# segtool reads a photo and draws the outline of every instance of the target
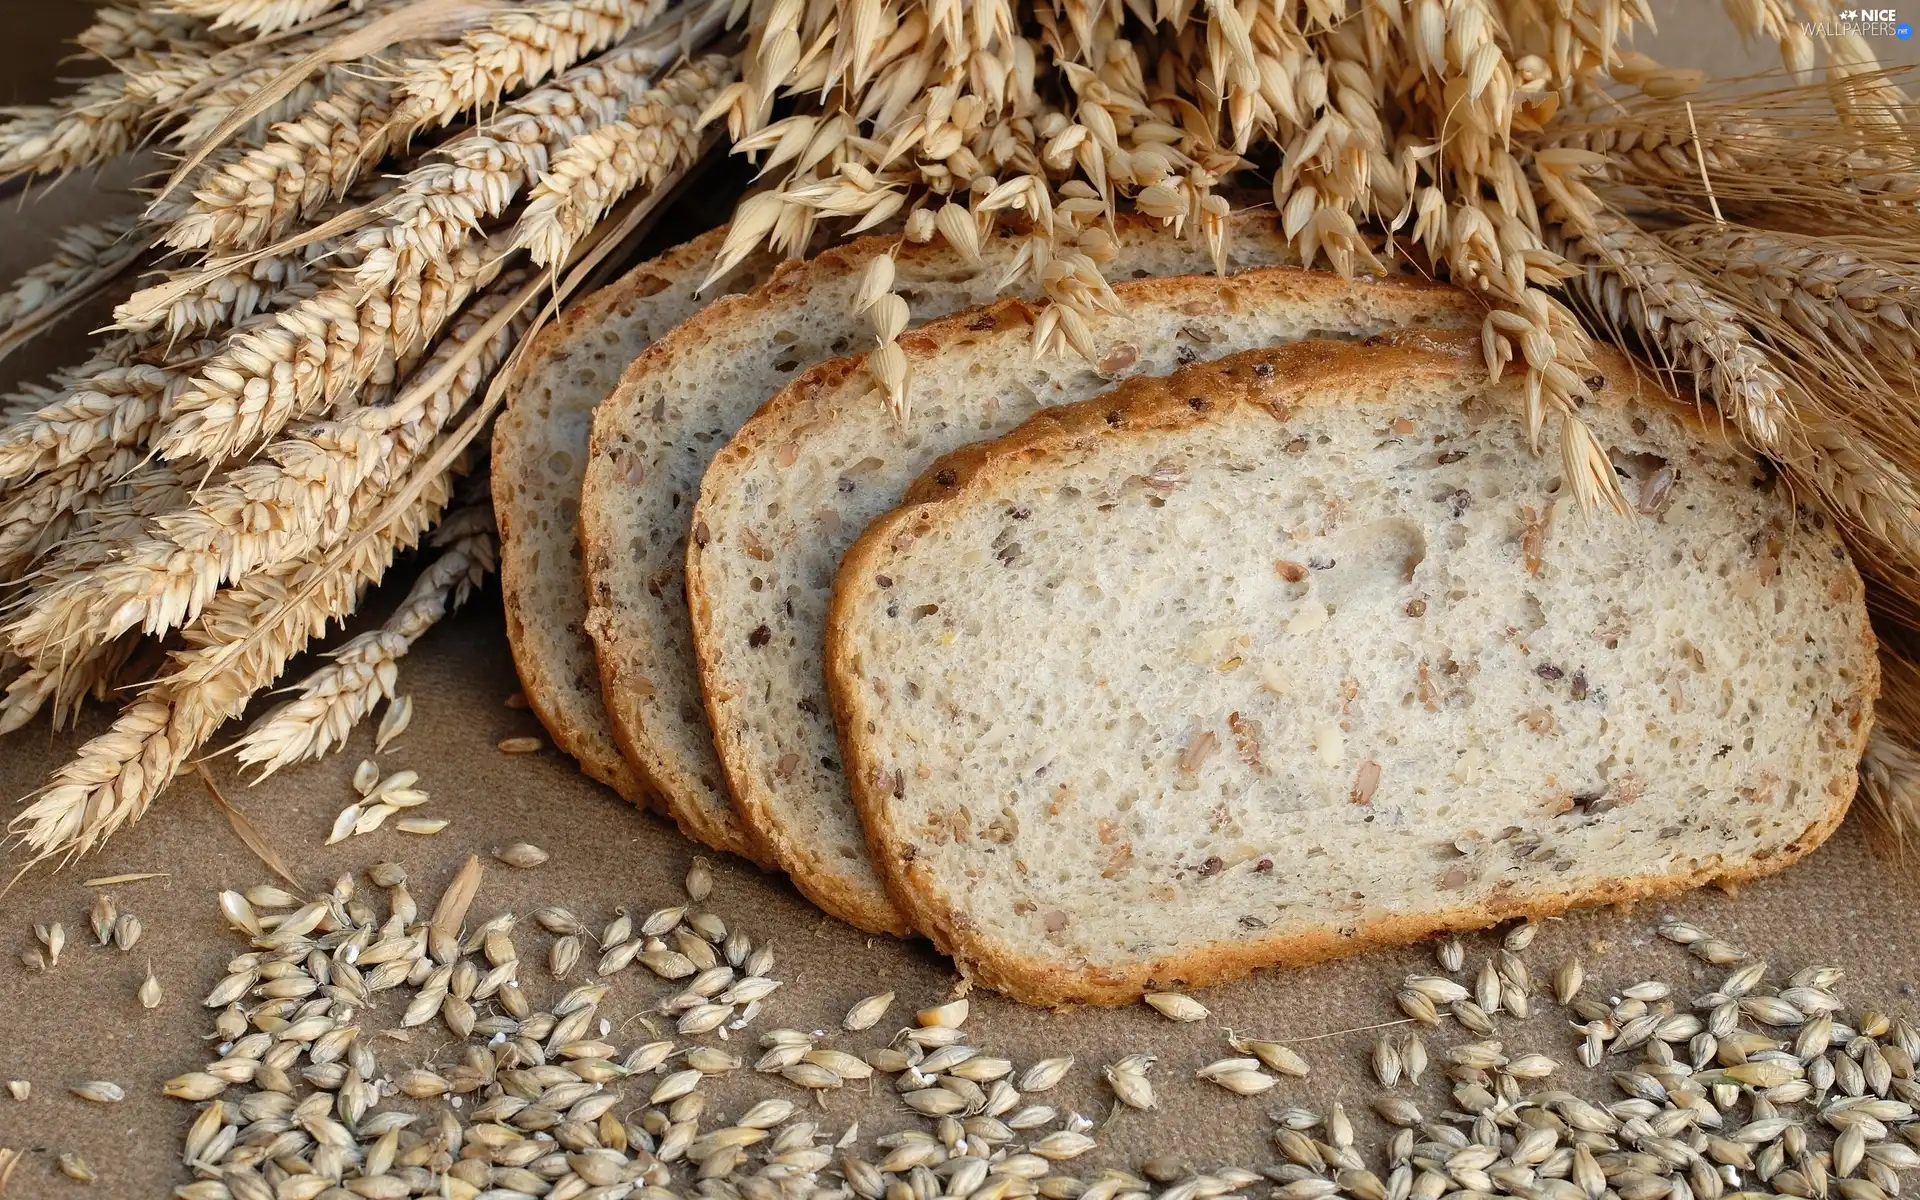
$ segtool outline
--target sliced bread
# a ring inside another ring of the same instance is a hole
[[[685,832],[705,843],[766,860],[752,832],[736,817],[706,723],[688,624],[683,571],[689,519],[708,460],[760,405],[809,366],[872,345],[870,325],[853,303],[865,268],[874,257],[898,245],[898,238],[870,237],[837,247],[806,263],[791,264],[753,293],[711,305],[631,363],[613,394],[595,411],[590,457],[581,498],[581,527],[588,584],[588,628],[599,661],[603,696],[619,746],[639,773],[664,796],[667,809]],[[900,247],[894,287],[921,320],[992,300],[1024,241],[1008,229],[983,241],[981,263],[972,266],[943,243]],[[1205,268],[1205,247],[1161,231],[1156,223],[1134,218],[1119,224],[1120,259],[1108,269],[1115,275],[1184,273]],[[1288,252],[1269,212],[1237,219],[1230,244],[1233,266],[1280,261]]]
[[[635,803],[647,803],[650,791],[619,753],[601,701],[597,666],[585,630],[585,584],[577,538],[577,513],[593,408],[613,390],[622,369],[653,340],[717,296],[755,286],[771,273],[775,259],[756,254],[705,293],[695,293],[726,233],[722,228],[689,241],[642,265],[568,309],[536,339],[494,429],[491,473],[492,495],[500,532],[500,573],[510,646],[526,699],[559,747],[578,761],[585,772]]]
[[[1600,354],[1596,398],[1583,409],[1639,514],[1583,518],[1551,460],[1528,452],[1519,372],[1490,384],[1475,337],[1431,334],[1248,352],[1040,415],[1012,434],[942,459],[845,556],[828,629],[829,683],[856,799],[892,896],[970,978],[1033,1003],[1121,1003],[1152,987],[1199,984],[1443,931],[1773,872],[1819,844],[1847,811],[1879,680],[1861,581],[1828,520],[1796,506],[1783,483],[1616,353]]]
[[[859,357],[822,364],[782,391],[746,424],[706,470],[687,558],[688,595],[709,718],[735,803],[800,889],[824,909],[864,929],[903,932],[908,921],[890,901],[871,863],[840,760],[824,685],[824,630],[835,570],[844,551],[872,519],[897,505],[914,477],[936,457],[978,439],[1005,433],[1045,406],[1087,399],[1126,376],[1166,373],[1185,363],[1310,337],[1357,338],[1408,326],[1476,327],[1484,311],[1465,293],[1413,280],[1354,281],[1293,268],[1256,268],[1222,281],[1209,275],[1148,279],[1117,285],[1120,311],[1091,321],[1099,363],[1059,356],[1036,362],[1027,350],[1038,309],[1016,300],[934,322],[901,339],[919,395],[904,430],[870,389]]]

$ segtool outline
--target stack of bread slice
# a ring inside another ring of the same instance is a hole
[[[783,872],[824,910],[867,930],[926,934],[978,980],[1035,1003],[1110,1002],[1381,942],[1772,871],[1818,843],[1847,810],[1878,675],[1860,580],[1833,530],[1752,457],[1622,356],[1601,354],[1587,412],[1635,513],[1584,514],[1557,463],[1529,446],[1522,377],[1490,378],[1480,354],[1481,306],[1464,293],[1409,277],[1351,279],[1296,268],[1271,215],[1237,217],[1224,276],[1203,247],[1142,220],[1116,229],[1113,300],[1088,321],[1092,355],[1033,356],[1041,303],[997,294],[1022,241],[1013,231],[984,239],[978,256],[872,236],[797,264],[742,263],[715,298],[695,297],[715,236],[672,252],[593,298],[537,348],[496,435],[494,469],[510,636],[528,696],[560,745],[621,793],[656,806],[693,838]],[[884,253],[920,327],[900,337],[913,384],[908,419],[894,417],[863,361],[873,335],[855,300],[871,261]]]

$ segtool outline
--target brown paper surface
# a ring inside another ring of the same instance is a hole
[[[210,1060],[211,1012],[198,1003],[245,943],[222,922],[214,893],[270,880],[193,778],[185,778],[100,852],[57,873],[31,873],[0,900],[0,1080],[30,1080],[30,1101],[0,1097],[0,1145],[28,1151],[8,1196],[160,1197],[188,1179],[178,1148],[194,1107],[159,1095],[161,1082]],[[373,743],[371,728],[357,730],[347,752],[246,788],[225,757],[209,765],[226,794],[260,826],[311,889],[386,858],[406,864],[424,910],[465,856],[526,839],[553,853],[545,867],[520,872],[489,862],[473,918],[561,903],[598,929],[622,905],[638,914],[681,901],[680,881],[697,847],[580,775],[555,751],[512,758],[494,750],[499,738],[541,732],[533,716],[503,703],[516,688],[495,591],[426,636],[402,665],[401,688],[415,700],[413,727],[378,759],[383,770],[415,769],[432,798],[420,814],[452,818],[449,830],[429,839],[386,831],[323,848],[333,815],[352,799],[348,776]],[[1102,1119],[1112,1105],[1097,1068],[1131,1052],[1158,1053],[1159,1112],[1123,1112],[1102,1132],[1100,1153],[1080,1162],[1136,1166],[1150,1154],[1173,1155],[1196,1167],[1271,1165],[1266,1112],[1287,1103],[1345,1103],[1374,1162],[1383,1128],[1363,1111],[1374,1089],[1364,1075],[1373,1033],[1327,1034],[1399,1019],[1391,995],[1403,975],[1432,966],[1431,948],[1414,946],[1299,970],[1266,972],[1204,993],[1210,1020],[1176,1026],[1143,1009],[1050,1013],[976,995],[969,1034],[974,1043],[1021,1062],[1071,1052],[1079,1065],[1046,1101]],[[1851,819],[1829,844],[1789,871],[1730,896],[1715,890],[1629,911],[1595,911],[1548,924],[1526,957],[1540,981],[1570,952],[1584,959],[1593,992],[1654,976],[1691,996],[1719,977],[1650,933],[1660,913],[1673,911],[1787,968],[1820,961],[1846,969],[1842,992],[1852,1003],[1920,1018],[1912,990],[1920,972],[1920,888],[1913,865],[1871,851],[1859,821]],[[872,1032],[829,1039],[850,1050],[880,1044],[914,1006],[942,999],[955,977],[928,945],[865,937],[810,908],[783,880],[714,854],[718,880],[710,907],[757,940],[772,938],[783,988],[736,1047],[751,1060],[755,1033],[779,1025],[832,1029],[851,1002],[882,989],[899,992],[897,1008]],[[1256,1099],[1240,1099],[1190,1078],[1196,1067],[1228,1053],[1223,1028],[1294,1042],[1315,1070]],[[125,177],[98,186],[74,179],[44,200],[6,210],[0,279],[35,261],[48,230],[110,206]],[[1708,0],[1667,0],[1656,54],[1729,72],[1749,62]],[[0,741],[0,796],[25,797],[109,718],[95,710],[78,731],[55,735],[40,724]],[[107,888],[146,928],[132,954],[90,945],[88,877],[161,870],[167,878]],[[880,1089],[857,1085],[827,1098],[816,1118],[836,1132],[857,1117],[869,1135],[923,1124]],[[637,1015],[670,992],[636,967],[617,975],[603,1010],[623,1051],[651,1038]],[[1498,1018],[1507,1043],[1574,1061],[1563,1013],[1537,994],[1532,1021]],[[528,921],[515,935],[536,1007],[588,978],[594,954],[562,985],[544,967],[552,938]],[[33,975],[18,964],[36,921],[63,923],[70,944],[55,970]],[[382,1067],[391,1074],[428,1061],[450,1038],[434,1023],[407,1044],[376,1037]],[[80,321],[0,369],[14,379],[73,358]],[[713,1113],[738,1113],[748,1096],[803,1094],[758,1076],[717,1085]],[[98,1078],[120,1082],[128,1100],[105,1108],[72,1097],[68,1085]],[[100,1176],[89,1191],[55,1173],[55,1155],[78,1151]],[[2,54],[40,61],[51,52],[20,23]],[[157,1010],[142,1010],[135,995],[149,962],[165,993]],[[416,567],[404,562],[370,610],[391,606]],[[0,5],[0,16],[35,14],[62,6],[34,0]],[[1496,945],[1485,935],[1467,939],[1472,968]],[[1431,1078],[1417,1096],[1429,1113],[1445,1108]],[[366,1014],[367,1035],[396,1024],[395,1011]],[[1461,1040],[1457,1027],[1429,1040]]]

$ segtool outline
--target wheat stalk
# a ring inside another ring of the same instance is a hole
[[[399,660],[428,629],[461,605],[495,567],[496,550],[489,502],[451,512],[430,540],[444,551],[419,575],[396,611],[379,628],[355,636],[329,654],[330,662],[288,689],[299,694],[258,719],[232,747],[241,762],[261,767],[261,779],[288,765],[322,756],[344,743],[351,730],[382,701],[395,698]]]

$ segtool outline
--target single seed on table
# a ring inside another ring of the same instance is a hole
[[[1259,1060],[1251,1057],[1238,1057],[1217,1060],[1202,1067],[1195,1072],[1195,1077],[1204,1080],[1214,1080],[1222,1076],[1240,1071],[1258,1070],[1260,1066]]]
[[[26,1101],[31,1095],[31,1085],[30,1081],[22,1079],[8,1081],[7,1087],[10,1094],[16,1101]]]
[[[1441,1022],[1433,1000],[1423,993],[1409,988],[1400,990],[1397,994],[1396,1001],[1401,1010],[1409,1017],[1421,1023],[1436,1026]]]
[[[1449,936],[1438,943],[1436,947],[1436,958],[1440,968],[1450,974],[1456,973],[1464,968],[1465,956],[1464,946],[1458,937]]]
[[[1501,994],[1499,975],[1492,961],[1488,960],[1483,965],[1476,977],[1471,999],[1485,1012],[1489,1014],[1499,1011]]]
[[[377,887],[388,889],[402,885],[406,882],[407,876],[404,866],[396,862],[387,861],[374,864],[366,870],[367,879]]]
[[[228,1087],[228,1082],[217,1076],[207,1072],[190,1072],[168,1080],[163,1086],[163,1094],[171,1098],[193,1101],[207,1100],[222,1093]]]
[[[1143,997],[1144,1001],[1163,1016],[1176,1022],[1194,1022],[1205,1020],[1210,1014],[1206,1007],[1190,997],[1177,992],[1150,992]]]
[[[1284,1075],[1299,1078],[1305,1078],[1310,1073],[1310,1065],[1300,1054],[1281,1043],[1229,1036],[1229,1046],[1237,1052],[1251,1054],[1269,1069]]]
[[[969,1001],[963,997],[943,1004],[919,1010],[916,1014],[916,1021],[921,1027],[936,1028],[957,1029],[964,1024],[969,1012]]]
[[[1395,1127],[1410,1128],[1419,1124],[1422,1119],[1419,1109],[1412,1101],[1403,1096],[1389,1092],[1376,1095],[1372,1101],[1372,1109],[1382,1120]]]
[[[1553,985],[1556,1002],[1564,1006],[1570,1005],[1580,991],[1584,981],[1584,970],[1577,956],[1570,956],[1559,964],[1554,973]]]
[[[1388,1036],[1383,1035],[1374,1044],[1371,1060],[1371,1067],[1376,1078],[1382,1086],[1389,1088],[1395,1087],[1401,1078],[1403,1066],[1401,1055]]]
[[[1528,1053],[1515,1058],[1506,1065],[1504,1069],[1508,1074],[1521,1079],[1536,1079],[1545,1078],[1558,1069],[1558,1064],[1546,1055],[1537,1053]]]
[[[529,869],[537,867],[548,861],[550,856],[548,852],[534,844],[519,841],[503,848],[497,848],[491,853],[495,859],[508,866],[520,869]]]
[[[1149,1055],[1133,1055],[1115,1064],[1105,1067],[1103,1073],[1116,1097],[1128,1107],[1144,1110],[1155,1108],[1155,1095],[1146,1075],[1154,1060]]]
[[[1039,1139],[1030,1146],[1030,1152],[1051,1161],[1064,1161],[1076,1158],[1094,1149],[1097,1144],[1094,1139],[1083,1134],[1065,1130],[1058,1130]]]
[[[121,1102],[125,1096],[123,1088],[119,1085],[110,1081],[87,1081],[70,1087],[71,1093],[81,1099],[100,1104],[109,1104]]]
[[[64,927],[59,921],[46,924],[36,924],[34,931],[37,939],[45,949],[48,967],[57,966],[60,956],[66,945],[66,936]]]
[[[1416,1032],[1409,1031],[1404,1037],[1400,1050],[1400,1057],[1404,1073],[1409,1083],[1413,1085],[1418,1085],[1427,1068],[1429,1061],[1427,1049],[1424,1042]]]
[[[541,738],[530,736],[515,736],[502,739],[495,746],[499,752],[510,755],[520,755],[536,753],[542,750],[545,744]]]
[[[1533,942],[1539,930],[1539,926],[1531,921],[1527,921],[1508,931],[1503,938],[1503,948],[1516,954],[1525,951]]]
[[[1742,962],[1747,958],[1746,953],[1731,945],[1716,939],[1709,938],[1689,945],[1690,952],[1710,965],[1727,966]]]
[[[1020,1076],[1018,1087],[1021,1092],[1046,1092],[1061,1081],[1074,1064],[1074,1057],[1070,1055],[1041,1060],[1029,1066]]]
[[[1491,1036],[1495,1030],[1492,1020],[1485,1009],[1473,1000],[1462,999],[1454,1002],[1448,1006],[1449,1013],[1463,1026],[1477,1035],[1484,1037]]]
[[[123,952],[130,951],[139,940],[143,932],[143,927],[138,917],[131,912],[121,913],[115,923],[113,939],[116,948]]]
[[[1277,1085],[1278,1079],[1261,1071],[1250,1069],[1243,1069],[1209,1077],[1211,1082],[1237,1095],[1248,1096],[1260,1094]]]
[[[902,1101],[921,1115],[932,1117],[947,1116],[962,1112],[969,1106],[967,1098],[953,1091],[938,1086],[907,1092],[901,1096]],[[795,1068],[790,1068],[789,1072],[812,1066],[809,1064],[801,1064]],[[802,1084],[811,1088],[814,1084]],[[823,1067],[814,1069],[823,1071]]]
[[[698,1069],[689,1069],[671,1073],[656,1085],[649,1096],[647,1103],[653,1105],[663,1104],[682,1097],[697,1088],[704,1077]]]
[[[404,733],[410,724],[413,712],[413,703],[410,695],[403,695],[389,702],[377,728],[375,753],[384,752],[388,745]]]
[[[96,899],[90,913],[90,922],[98,945],[104,946],[110,943],[113,929],[117,916],[117,909],[111,895],[103,892]]]
[[[60,1172],[68,1178],[84,1184],[89,1184],[95,1181],[96,1175],[81,1155],[76,1152],[64,1152],[57,1157],[57,1166]]]
[[[378,766],[370,759],[363,759],[356,768],[352,776],[351,785],[356,794],[364,798],[368,795],[380,778]]]
[[[151,963],[149,960],[146,976],[138,990],[138,999],[143,1008],[151,1010],[159,1006],[162,998],[161,988],[152,971]]]
[[[396,829],[403,833],[427,836],[438,834],[450,825],[450,820],[445,818],[410,818],[400,819],[395,825]]]
[[[895,992],[887,991],[861,1000],[851,1007],[843,1017],[842,1028],[848,1031],[862,1031],[870,1028],[879,1021],[895,998]]]
[[[694,856],[684,881],[684,887],[690,899],[697,903],[706,901],[712,892],[713,878],[710,864],[703,856]]]

